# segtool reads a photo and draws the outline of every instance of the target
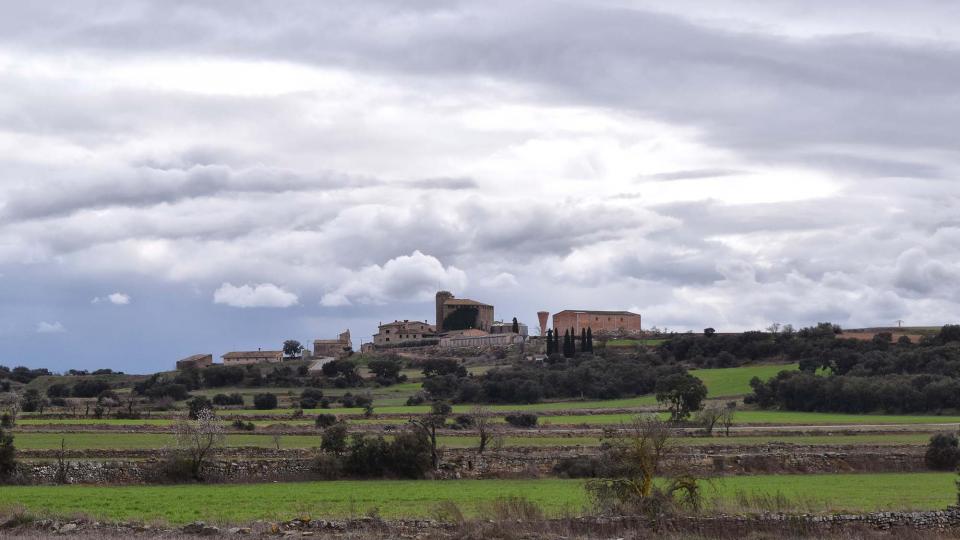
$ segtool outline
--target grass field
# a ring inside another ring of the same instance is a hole
[[[690,373],[702,380],[707,387],[709,398],[728,397],[746,395],[752,391],[748,382],[754,377],[758,377],[763,381],[784,370],[798,370],[798,364],[792,364],[764,365],[747,366],[731,368],[707,369],[699,369],[691,370]]]
[[[172,448],[176,445],[173,434],[145,433],[80,432],[46,433],[15,433],[16,447],[21,450],[47,450],[58,449],[62,439],[68,450],[91,449],[114,449],[119,450]],[[803,445],[926,445],[931,434],[901,434],[871,435],[776,436],[683,437],[673,440],[676,444],[686,446],[721,445],[759,445],[773,442]],[[576,436],[572,437],[552,436],[504,436],[503,441],[504,447],[598,446],[601,438],[594,436]],[[278,441],[270,434],[231,434],[226,437],[226,447],[251,447],[274,448]],[[314,448],[320,445],[319,435],[283,435],[278,438],[281,449]],[[474,436],[439,436],[440,446],[451,448],[475,448],[479,440]]]
[[[482,507],[499,497],[522,496],[537,504],[549,515],[582,514],[589,504],[580,480],[545,479],[537,480],[367,481],[351,481],[218,485],[137,486],[11,486],[0,490],[0,506],[19,506],[35,512],[68,515],[82,513],[107,521],[129,520],[158,521],[177,524],[198,520],[221,523],[248,522],[258,519],[288,519],[301,515],[317,518],[360,516],[374,512],[384,517],[435,517],[438,502],[453,501],[469,516],[483,515]],[[780,494],[808,511],[860,511],[943,508],[956,501],[955,475],[951,473],[916,473],[912,474],[885,474],[727,477],[704,483],[704,496],[723,508],[734,504],[738,493],[750,496],[770,496]]]
[[[906,424],[916,425],[931,424],[960,424],[960,415],[935,416],[931,415],[879,415],[867,414],[861,415],[849,414],[784,411],[740,410],[735,413],[735,426],[741,426],[745,424],[758,425],[879,425]],[[48,419],[27,418],[18,420],[18,424],[25,426],[47,426],[68,425],[89,426],[106,425],[131,427],[140,426],[170,426],[176,422],[171,419],[146,419],[136,420],[114,419]],[[614,425],[630,421],[638,415],[634,413],[613,413],[585,415],[541,415],[538,422],[542,426]],[[303,419],[259,420],[252,421],[259,429],[270,425],[309,426],[314,424],[314,420],[308,417]],[[405,417],[394,418],[352,419],[347,423],[364,424],[386,424],[399,425],[408,422]],[[494,417],[493,423],[503,423],[503,417]],[[667,418],[666,413],[661,413],[661,418]],[[621,403],[628,400],[615,400]],[[455,406],[455,412],[460,412]]]

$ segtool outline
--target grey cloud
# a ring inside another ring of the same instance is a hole
[[[0,214],[0,219],[7,222],[28,219],[46,218],[70,213],[80,209],[103,208],[114,206],[143,206],[223,193],[275,192],[317,190],[333,190],[367,185],[368,181],[330,173],[310,177],[278,169],[262,167],[236,171],[225,165],[194,165],[187,169],[160,169],[141,167],[100,171],[100,175],[84,179],[72,178],[47,179],[7,191],[5,205]]]
[[[410,181],[404,183],[409,186],[419,189],[462,190],[473,190],[479,187],[476,181],[471,178],[430,178]]]
[[[750,174],[746,171],[742,171],[730,169],[693,169],[689,170],[672,171],[668,172],[639,176],[638,179],[642,180],[665,181],[712,178],[746,174]]]

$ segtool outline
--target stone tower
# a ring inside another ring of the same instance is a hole
[[[537,314],[539,322],[540,328],[540,335],[545,336],[548,329],[548,324],[549,312],[545,311],[538,311]]]
[[[443,329],[443,314],[444,312],[443,307],[446,302],[454,298],[454,295],[448,291],[438,291],[436,294],[436,332],[440,333]]]

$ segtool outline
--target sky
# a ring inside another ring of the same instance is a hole
[[[432,319],[437,289],[494,304],[498,319],[517,318],[535,328],[537,310],[628,309],[642,314],[644,328],[742,330],[830,321],[845,327],[945,324],[960,319],[960,153],[960,4],[946,0],[695,1],[596,0],[218,1],[134,0],[0,1],[0,364],[66,369],[112,368],[137,373],[166,369],[189,354],[278,348],[285,338],[307,343],[351,329],[355,347],[370,339],[380,321]]]

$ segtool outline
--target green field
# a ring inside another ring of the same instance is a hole
[[[62,440],[68,450],[92,449],[113,449],[120,450],[173,448],[176,444],[173,434],[149,433],[116,433],[105,431],[100,433],[88,432],[41,433],[31,432],[15,434],[16,447],[21,450],[50,450],[59,448]],[[682,437],[674,439],[675,444],[686,446],[723,445],[757,445],[775,442],[789,444],[818,445],[926,445],[931,434],[901,434],[881,435],[871,435],[774,436]],[[277,439],[268,434],[229,434],[226,439],[226,447],[249,447],[274,448],[278,441],[281,449],[312,448],[319,446],[320,435],[282,435]],[[504,447],[596,446],[600,444],[600,438],[596,436],[575,436],[571,437],[553,436],[506,436],[502,439]],[[450,448],[475,448],[479,442],[476,436],[438,436],[440,446]]]
[[[545,479],[538,480],[362,481],[348,481],[222,485],[132,486],[9,486],[0,491],[0,506],[21,507],[34,512],[67,515],[83,513],[105,521],[131,520],[156,521],[178,524],[199,520],[218,523],[249,522],[258,519],[285,519],[305,515],[316,518],[359,516],[374,512],[386,518],[435,516],[437,503],[452,500],[468,515],[482,517],[484,505],[500,497],[521,496],[537,504],[549,515],[585,513],[589,505],[580,480]],[[724,507],[734,504],[737,493],[752,495],[783,495],[799,507],[811,511],[861,511],[944,508],[956,501],[955,475],[951,473],[916,473],[912,474],[884,474],[727,477],[704,483],[704,495],[714,504]]]
[[[754,377],[758,377],[762,380],[766,380],[784,370],[798,370],[798,364],[761,365],[755,365],[729,368],[707,369],[698,369],[690,370],[691,374],[701,379],[708,388],[708,398],[728,397],[745,395],[753,392],[748,382]]]
[[[933,416],[929,415],[898,415],[850,414],[763,410],[738,410],[735,414],[735,426],[749,425],[881,425],[904,424],[916,425],[931,424],[960,424],[960,415]],[[177,421],[170,419],[146,419],[136,420],[114,419],[65,419],[25,418],[17,421],[20,426],[50,426],[67,425],[90,426],[170,426]],[[585,415],[540,415],[539,426],[613,425],[630,422],[638,413],[612,413]],[[296,426],[300,427],[313,425],[314,421],[310,416],[302,419],[256,420],[251,422],[259,428],[273,425]],[[392,418],[348,419],[349,424],[399,425],[407,422],[407,418],[401,417]],[[504,423],[503,417],[499,416],[492,419],[494,423]],[[666,413],[660,413],[661,418],[667,418]],[[626,400],[615,400],[621,403]]]

